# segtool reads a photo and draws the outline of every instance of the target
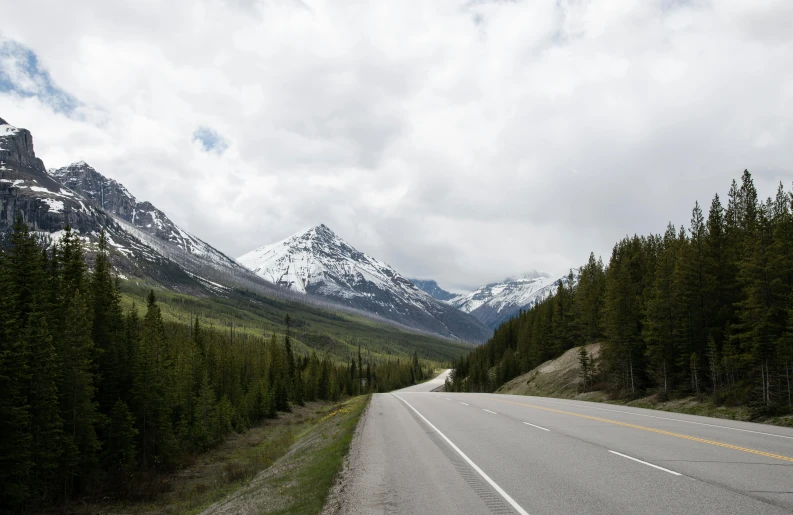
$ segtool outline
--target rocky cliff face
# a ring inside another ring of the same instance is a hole
[[[416,285],[420,289],[431,295],[434,299],[442,301],[447,301],[459,296],[443,289],[433,280],[426,280],[410,279],[412,283]]]
[[[32,136],[28,130],[14,127],[0,118],[0,230],[10,227],[19,215],[37,231],[50,232],[61,230],[67,224],[82,232],[89,232],[97,230],[100,224],[107,220],[96,220],[104,217],[79,200],[77,195],[47,174],[43,162],[35,156]]]
[[[120,183],[101,174],[85,162],[81,161],[62,168],[49,170],[49,174],[87,200],[90,205],[110,214],[145,234],[176,250],[180,250],[219,266],[235,269],[241,268],[235,261],[213,247],[179,227],[163,212],[147,201],[139,201]]]
[[[386,264],[354,248],[325,226],[321,225],[292,236],[280,242],[258,248],[240,257],[238,261],[259,276],[271,283],[295,292],[319,295],[409,326],[470,341],[484,341],[492,332],[471,317],[433,298]]]
[[[109,213],[95,206],[78,192],[68,187],[47,172],[42,161],[35,155],[31,133],[27,129],[16,128],[0,118],[0,234],[8,231],[19,216],[44,238],[56,242],[67,225],[81,236],[89,258],[95,250],[100,233],[104,231],[107,237],[113,263],[117,271],[123,275],[151,278],[175,289],[188,289],[201,288],[201,283],[186,273],[184,269],[127,230]]]

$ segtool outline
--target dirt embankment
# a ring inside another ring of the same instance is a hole
[[[496,393],[557,397],[564,398],[577,398],[589,400],[601,400],[606,398],[602,392],[590,392],[580,393],[582,381],[581,368],[579,358],[580,346],[567,351],[561,356],[555,359],[547,361],[529,372],[517,377],[501,386]],[[587,353],[596,360],[600,357],[600,343],[594,343],[585,346]]]

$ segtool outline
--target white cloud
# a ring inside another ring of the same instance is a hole
[[[607,258],[611,245],[625,233],[662,231],[668,221],[687,223],[695,199],[705,205],[746,167],[753,171],[761,191],[770,194],[778,181],[793,178],[793,71],[792,3],[785,1],[540,1],[534,2],[405,0],[400,2],[291,0],[120,1],[115,2],[32,0],[5,5],[3,36],[33,50],[55,84],[81,103],[74,114],[55,113],[46,100],[0,92],[0,117],[34,132],[37,151],[49,167],[83,159],[170,214],[179,223],[233,256],[322,221],[359,248],[388,262],[407,275],[436,278],[445,287],[471,286],[534,269],[560,273],[585,261],[591,249]],[[192,140],[198,127],[212,128],[228,145],[223,153],[209,152]]]

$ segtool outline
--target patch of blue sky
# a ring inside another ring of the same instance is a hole
[[[221,155],[228,147],[228,141],[220,135],[217,131],[205,126],[199,126],[193,134],[193,140],[199,142],[205,152],[213,152]]]
[[[16,94],[23,97],[36,97],[57,112],[73,115],[75,110],[82,105],[76,98],[55,84],[49,73],[43,66],[34,52],[14,40],[0,40],[0,92]]]

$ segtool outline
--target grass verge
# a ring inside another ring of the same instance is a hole
[[[147,502],[83,501],[63,506],[52,513],[89,514],[155,514],[238,513],[271,513],[288,514],[319,513],[349,449],[356,424],[369,400],[369,396],[359,396],[340,403],[312,402],[303,407],[295,406],[291,413],[280,413],[277,419],[265,421],[242,434],[230,436],[220,445],[204,454],[193,456],[186,467],[178,472],[152,477],[145,483]]]
[[[336,477],[342,468],[344,458],[348,452],[358,420],[369,402],[370,396],[360,396],[334,406],[312,424],[296,435],[296,441],[284,456],[232,494],[205,509],[202,514],[245,514],[249,513],[292,514],[315,514],[320,512]]]

